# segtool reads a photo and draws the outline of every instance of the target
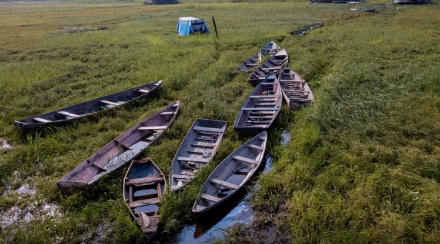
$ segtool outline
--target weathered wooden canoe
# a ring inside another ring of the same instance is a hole
[[[227,123],[226,121],[201,119],[197,119],[190,129],[177,152],[172,164],[169,178],[171,191],[177,190],[189,183],[192,178],[193,178],[200,168],[209,163],[214,156],[223,136]]]
[[[238,73],[241,71],[245,72],[249,72],[261,62],[262,57],[260,52],[257,53],[243,63],[236,69],[235,69],[233,73]]]
[[[233,196],[238,191],[243,187],[254,174],[260,165],[264,156],[267,140],[267,132],[262,132],[238,148],[221,162],[206,180],[194,204],[192,212],[200,214],[206,212],[209,210],[214,208]]]
[[[287,104],[291,110],[297,109],[304,105],[308,105],[314,101],[314,95],[306,81],[302,79],[297,73],[288,68],[284,68],[280,73],[279,77],[279,81],[282,89],[283,95],[285,99]]]
[[[270,41],[260,49],[260,51],[263,56],[269,55],[273,56],[272,55],[276,54],[279,49],[279,47],[275,42],[271,41]]]
[[[252,136],[268,129],[276,118],[280,110],[282,101],[281,88],[275,74],[271,73],[260,83],[251,94],[244,103],[236,119],[234,127],[238,134],[245,136]]]
[[[75,168],[56,183],[61,189],[66,190],[73,188],[80,188],[89,186],[97,182],[103,176],[122,167],[131,160],[136,158],[142,154],[143,150],[159,138],[163,133],[173,122],[177,114],[180,105],[179,100],[141,122],[130,129],[110,142]]]
[[[74,120],[112,108],[114,108],[134,101],[146,97],[156,90],[162,83],[162,80],[156,82],[133,88],[113,94],[102,97],[89,101],[68,107],[55,111],[14,122],[15,125],[18,130],[23,132],[28,130],[50,126],[58,126]]]
[[[157,232],[159,225],[159,208],[162,196],[165,194],[167,186],[165,176],[152,160],[148,159],[146,159],[139,161],[133,161],[130,166],[123,181],[123,197],[132,216],[136,222],[140,227],[144,234],[150,238],[154,238]]]
[[[270,73],[279,74],[280,70],[287,66],[288,62],[288,57],[287,52],[283,49],[276,54],[276,55],[271,57],[253,72],[248,79],[248,81],[252,86],[256,86],[257,85]]]

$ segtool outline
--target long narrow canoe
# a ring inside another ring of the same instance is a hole
[[[148,96],[158,88],[162,84],[162,80],[156,82],[133,88],[113,94],[102,97],[89,101],[44,114],[42,114],[29,118],[13,122],[18,130],[24,132],[28,130],[50,126],[58,126],[77,119],[109,109],[113,108],[135,101],[135,100],[144,98]]]
[[[279,46],[275,43],[276,42],[270,41],[260,49],[260,51],[263,56],[269,55],[273,56],[271,55],[277,54],[275,53],[279,50]]]
[[[281,72],[279,76],[279,80],[285,100],[290,109],[293,110],[297,109],[304,105],[310,105],[314,100],[314,95],[306,81],[302,79],[297,73],[288,68],[284,68]]]
[[[280,70],[287,66],[288,62],[288,57],[287,52],[283,49],[276,54],[276,55],[271,57],[253,72],[248,79],[248,81],[252,86],[256,86],[257,85],[270,73],[279,74]]]
[[[89,186],[97,182],[102,177],[122,167],[131,160],[135,159],[141,155],[144,149],[157,140],[172,123],[176,116],[180,105],[179,100],[141,122],[130,129],[110,142],[75,168],[56,183],[61,189],[66,190],[73,188],[81,188]]]
[[[260,52],[257,53],[243,63],[236,69],[235,69],[233,73],[238,73],[241,71],[245,72],[249,72],[258,65],[261,61],[262,57]]]
[[[271,73],[260,83],[251,94],[244,103],[236,119],[234,127],[237,132],[238,133],[243,136],[252,136],[268,129],[276,118],[280,110],[282,101],[281,88],[275,74]]]
[[[245,185],[254,174],[260,165],[264,156],[267,140],[267,132],[262,132],[238,148],[221,162],[206,180],[194,204],[192,211],[198,214],[204,213],[211,209],[213,209],[230,198]]]
[[[130,166],[123,181],[123,197],[133,218],[140,227],[144,234],[150,238],[154,238],[157,232],[159,225],[159,208],[162,196],[165,194],[167,186],[165,176],[153,161],[149,159],[138,161],[133,161]]]
[[[194,178],[199,169],[210,162],[210,161],[214,156],[221,141],[226,128],[227,122],[225,121],[201,119],[197,119],[190,129],[177,152],[172,164],[169,178],[170,182],[170,190],[175,191],[188,184],[192,178]]]

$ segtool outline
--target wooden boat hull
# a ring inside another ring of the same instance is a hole
[[[314,102],[314,95],[306,81],[302,79],[297,73],[288,68],[284,68],[281,72],[279,76],[279,80],[282,90],[284,99],[291,110],[296,110],[302,107],[310,104]]]
[[[260,53],[264,56],[269,55],[273,56],[272,55],[276,54],[279,49],[279,47],[275,42],[271,41],[270,41],[260,49]]]
[[[259,67],[249,76],[248,81],[254,87],[258,85],[268,74],[273,73],[276,75],[279,74],[280,70],[287,66],[288,62],[288,57],[287,52],[283,49],[270,58]]]
[[[192,126],[180,146],[173,161],[170,172],[169,182],[171,191],[177,190],[187,185],[199,170],[200,168],[209,163],[214,156],[223,137],[226,128],[227,122],[225,121],[201,119],[197,119]]]
[[[262,57],[260,52],[257,53],[243,63],[236,69],[235,69],[233,73],[238,73],[241,71],[245,72],[249,72],[257,66],[261,61]]]
[[[210,210],[215,208],[229,199],[244,187],[244,186],[255,173],[260,166],[264,156],[267,142],[267,132],[262,132],[242,145],[222,161],[210,175],[205,182],[200,191],[198,197],[193,206],[192,213],[200,214],[205,213]]]
[[[263,82],[260,83],[251,94],[244,103],[238,115],[233,128],[242,136],[252,136],[268,129],[272,124],[276,118],[280,110],[282,101],[281,87],[274,73],[270,73]]]
[[[142,154],[143,150],[156,141],[173,122],[178,112],[180,102],[179,100],[147,118],[110,142],[75,168],[56,183],[61,189],[66,190],[74,188],[83,188],[94,184],[104,176],[122,167],[130,161],[137,158]]]
[[[51,126],[59,126],[78,119],[87,116],[106,110],[130,103],[136,100],[144,98],[148,96],[159,88],[162,83],[162,80],[156,82],[144,85],[102,97],[89,101],[47,113],[38,115],[30,118],[15,121],[14,124],[19,131],[24,132],[29,130]]]
[[[123,197],[127,207],[131,215],[143,232],[146,237],[153,238],[156,236],[159,226],[159,221],[160,217],[159,212],[159,207],[162,197],[166,192],[167,185],[165,177],[163,173],[151,159],[147,159],[139,161],[133,161],[129,167],[123,182]]]

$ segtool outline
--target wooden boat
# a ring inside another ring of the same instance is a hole
[[[159,212],[159,208],[162,196],[165,194],[167,186],[165,177],[163,173],[151,159],[147,159],[139,161],[133,161],[130,166],[123,181],[123,197],[133,218],[140,227],[144,234],[150,238],[154,238],[158,230],[160,217]]]
[[[270,73],[263,82],[260,83],[251,94],[244,103],[236,119],[234,127],[238,134],[245,136],[252,136],[263,131],[268,129],[276,118],[280,110],[282,101],[281,92],[281,87],[274,73]]]
[[[224,132],[226,128],[227,122],[217,120],[197,119],[190,129],[177,152],[172,164],[169,178],[170,182],[170,190],[175,191],[188,184],[192,178],[194,178],[199,169],[208,163],[213,158],[220,143],[223,137]]]
[[[248,72],[255,67],[261,62],[262,57],[260,52],[257,53],[243,63],[236,69],[235,69],[233,73],[239,73],[240,71],[247,72]]]
[[[295,110],[304,105],[308,105],[314,101],[314,95],[306,81],[302,79],[297,73],[288,68],[284,68],[279,75],[279,81],[282,89],[283,95],[287,104],[291,110]]]
[[[135,100],[144,98],[148,96],[158,88],[162,84],[162,80],[156,82],[133,88],[113,94],[102,97],[89,101],[44,114],[39,115],[29,118],[13,122],[18,130],[23,132],[28,130],[50,126],[58,126],[74,120],[112,108],[114,108],[134,101]]]
[[[192,212],[200,214],[204,213],[211,209],[212,209],[231,198],[235,193],[244,187],[244,186],[253,175],[261,164],[264,154],[267,142],[267,132],[262,132],[238,148],[221,162],[206,180],[193,206]]]
[[[66,190],[73,188],[81,188],[89,186],[97,182],[102,177],[120,168],[133,159],[135,159],[141,155],[144,149],[157,140],[172,123],[176,116],[180,105],[180,101],[175,102],[141,122],[130,129],[110,142],[75,168],[56,183],[61,189]]]
[[[282,69],[287,66],[288,62],[288,57],[287,53],[283,48],[282,50],[278,52],[275,56],[273,56],[265,62],[252,73],[248,79],[248,82],[253,86],[254,86],[258,85],[261,81],[265,79],[268,74],[272,72],[273,73],[277,75],[280,71]]]
[[[264,56],[269,55],[273,56],[272,55],[276,54],[279,49],[279,47],[275,42],[271,41],[270,41],[260,49],[260,53]]]

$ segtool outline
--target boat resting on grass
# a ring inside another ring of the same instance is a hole
[[[77,119],[109,109],[113,108],[147,97],[156,90],[162,84],[162,80],[155,82],[109,95],[68,107],[55,111],[20,120],[14,122],[14,124],[18,130],[24,132],[28,130],[50,126],[58,126]]]
[[[234,128],[241,136],[253,136],[268,129],[276,118],[280,110],[282,101],[281,88],[277,78],[274,73],[270,73],[254,90],[244,103],[239,113],[235,122]]]
[[[162,196],[165,194],[167,186],[165,176],[153,161],[149,159],[138,161],[133,160],[127,172],[123,182],[123,198],[134,220],[140,227],[144,234],[150,238],[155,238],[159,225],[159,208]]]
[[[255,173],[261,164],[265,152],[267,141],[267,132],[264,131],[242,145],[222,161],[210,175],[205,182],[200,191],[198,197],[193,206],[192,213],[202,214],[226,201],[230,198],[244,186]]]
[[[281,71],[280,70],[287,66],[288,62],[288,57],[287,52],[283,49],[270,58],[259,67],[252,73],[248,79],[248,82],[254,87],[258,85],[261,81],[265,79],[268,74],[272,72],[272,73],[277,74]]]
[[[260,52],[257,53],[243,63],[236,69],[235,69],[233,73],[238,73],[241,71],[245,72],[249,72],[258,65],[261,61],[262,57]]]
[[[195,175],[200,169],[200,168],[209,163],[214,156],[223,137],[226,128],[227,122],[225,121],[202,119],[197,119],[190,129],[180,146],[173,161],[170,172],[169,180],[171,191],[175,191],[188,184]]]
[[[272,56],[277,53],[277,52],[280,48],[274,41],[270,41],[260,49],[260,52],[263,56],[270,55]]]
[[[287,104],[291,110],[295,110],[299,108],[304,105],[308,105],[314,102],[314,95],[306,81],[302,79],[297,73],[288,68],[284,68],[279,75],[279,82],[281,86],[284,98]]]
[[[176,117],[180,104],[180,100],[176,102],[147,118],[110,142],[87,159],[58,181],[57,185],[64,190],[75,188],[83,188],[91,185],[95,183],[102,177],[122,167],[131,160],[135,159],[141,155],[144,149],[157,140],[172,123]]]

